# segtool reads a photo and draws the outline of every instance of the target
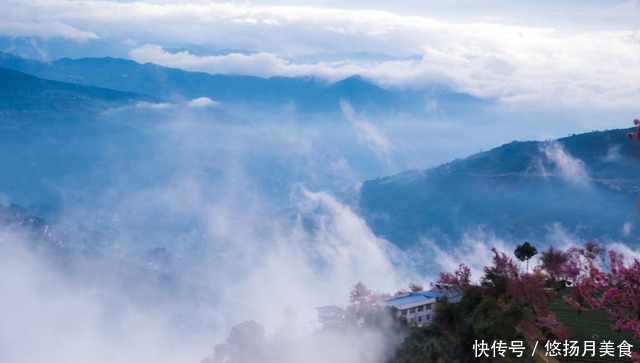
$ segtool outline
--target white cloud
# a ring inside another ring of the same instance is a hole
[[[549,172],[545,168],[542,158],[534,157],[530,164],[525,171],[524,175],[528,177],[541,177],[545,178],[549,176]]]
[[[6,36],[18,37],[25,36],[34,36],[47,39],[59,37],[67,39],[78,40],[98,39],[100,37],[90,31],[83,31],[64,23],[52,21],[35,22],[5,21],[0,23],[0,34]]]
[[[555,170],[559,177],[572,183],[585,186],[587,185],[590,179],[586,166],[582,160],[573,157],[565,151],[563,146],[558,141],[548,141],[543,147],[543,151],[547,159],[555,166]]]
[[[0,359],[7,362],[24,363],[41,361],[60,362],[109,362],[114,360],[127,363],[142,361],[164,362],[187,361],[197,361],[201,347],[189,345],[188,340],[178,334],[175,324],[169,322],[172,311],[164,311],[166,315],[158,314],[154,307],[141,308],[139,305],[124,303],[122,289],[102,289],[97,286],[83,288],[83,276],[75,276],[75,280],[62,273],[40,256],[22,248],[27,242],[16,236],[1,232],[0,237],[0,295],[12,297],[0,299]],[[104,271],[104,277],[111,272]]]
[[[580,238],[576,236],[566,229],[560,222],[555,222],[547,227],[547,239],[555,246],[563,249],[567,249],[576,246],[580,247],[583,243]]]
[[[614,242],[607,244],[607,248],[615,251],[622,254],[624,256],[627,263],[635,259],[640,259],[640,250],[631,248],[631,247],[625,244],[620,243],[616,242]]]
[[[620,8],[560,5],[555,9],[563,14],[598,20],[602,25],[595,28],[564,26],[561,22],[552,27],[544,21],[545,7],[527,5],[531,12],[520,17],[500,17],[500,11],[510,6],[496,6],[496,16],[490,19],[468,16],[478,6],[464,1],[470,12],[458,11],[464,21],[430,15],[418,4],[410,3],[417,10],[408,15],[407,8],[377,5],[387,10],[364,9],[362,3],[343,8],[323,2],[316,6],[286,5],[265,5],[260,3],[166,2],[60,1],[35,0],[30,2],[10,1],[7,12],[0,15],[0,32],[14,36],[40,36],[85,39],[97,38],[127,40],[131,44],[194,44],[210,48],[252,50],[254,54],[198,57],[185,52],[169,53],[159,47],[145,46],[132,50],[131,57],[141,61],[153,61],[159,64],[215,73],[238,73],[267,77],[277,75],[309,75],[334,80],[358,73],[384,86],[421,87],[434,82],[447,84],[456,90],[483,97],[498,98],[508,104],[542,107],[604,108],[634,107],[640,91],[633,80],[640,78],[637,30],[630,26],[620,29],[618,24],[627,17],[630,9],[637,12],[637,3],[630,1]],[[366,62],[349,57],[334,62],[299,63],[294,60],[300,55],[352,53],[390,54],[396,61]]]
[[[403,256],[389,242],[377,237],[354,211],[327,192],[313,192],[298,186],[329,177],[344,183],[344,170],[350,167],[336,150],[335,134],[346,134],[350,126],[347,122],[332,124],[326,143],[320,142],[306,124],[304,130],[292,129],[280,120],[254,125],[250,128],[215,124],[185,117],[178,120],[153,123],[154,144],[147,158],[126,157],[126,174],[118,168],[109,172],[108,192],[97,194],[99,208],[119,216],[119,222],[110,224],[119,231],[118,242],[133,249],[163,246],[191,261],[189,276],[214,288],[220,299],[218,323],[224,329],[247,319],[259,320],[270,332],[280,323],[282,310],[289,305],[298,311],[301,328],[316,316],[313,307],[326,304],[345,305],[350,286],[360,280],[375,290],[392,292],[411,279],[412,273],[405,271]],[[88,225],[105,223],[106,218],[88,218],[81,204],[77,219]],[[274,185],[284,191],[273,191]]]
[[[200,97],[189,101],[188,104],[189,107],[194,107],[198,108],[215,106],[219,104],[218,102],[214,101],[207,97]]]
[[[197,56],[185,51],[174,53],[167,52],[159,46],[148,44],[142,47],[131,50],[130,55],[132,59],[142,63],[150,62],[170,67],[180,68],[192,71],[202,71],[210,73],[254,75],[254,76],[265,77],[280,75],[298,76],[306,73],[304,67],[296,71],[295,69],[287,69],[290,63],[272,54],[266,53],[257,53],[248,55],[239,53],[233,53],[221,56]]]
[[[248,55],[236,53],[219,56],[198,56],[185,52],[170,53],[155,45],[148,45],[131,50],[130,57],[139,62],[152,62],[167,66],[212,73],[244,74],[262,77],[279,76],[314,76],[332,82],[357,73],[384,87],[423,88],[434,84],[446,84],[456,90],[485,98],[498,98],[504,103],[516,106],[521,105],[548,108],[561,107],[582,108],[609,108],[632,107],[640,90],[629,80],[640,76],[633,64],[637,58],[633,43],[620,41],[619,35],[596,34],[574,38],[554,39],[543,34],[533,35],[531,39],[525,40],[510,35],[518,30],[507,31],[507,35],[500,35],[499,29],[484,34],[472,28],[459,30],[469,36],[460,38],[453,29],[448,30],[451,43],[424,47],[420,59],[397,60],[374,62],[353,60],[347,61],[304,63],[293,62],[273,53],[261,52]],[[587,48],[581,44],[594,44]]]
[[[628,237],[630,236],[632,230],[632,226],[631,222],[628,221],[624,223],[621,229],[621,232],[623,236]]]
[[[141,101],[143,102],[138,102],[136,105],[137,108],[143,108],[160,110],[167,109],[171,108],[173,106],[169,103],[165,102],[155,103],[151,102],[147,102]]]
[[[328,167],[335,159],[323,159],[329,148],[320,148],[311,133],[294,132],[279,120],[246,128],[200,121],[186,117],[175,120],[151,122],[141,127],[146,131],[134,139],[140,153],[119,154],[120,149],[105,150],[105,163],[95,163],[87,174],[101,170],[93,181],[72,190],[65,188],[65,217],[73,225],[80,223],[89,230],[106,230],[110,240],[128,250],[125,258],[140,261],[134,256],[156,246],[164,246],[188,264],[184,277],[196,284],[198,296],[208,296],[203,304],[189,300],[187,312],[133,306],[125,312],[110,306],[108,299],[120,299],[127,308],[130,300],[116,289],[70,284],[47,270],[5,252],[4,233],[0,233],[0,292],[12,295],[12,299],[0,299],[0,360],[19,363],[40,361],[101,362],[115,357],[119,362],[196,362],[210,352],[214,344],[223,341],[230,327],[251,318],[264,325],[268,335],[275,334],[285,318],[298,317],[284,321],[295,326],[298,333],[304,333],[315,326],[315,307],[327,304],[346,305],[350,286],[361,280],[374,290],[392,292],[415,278],[413,272],[405,270],[405,256],[386,240],[377,237],[353,209],[326,192],[313,192],[302,188],[281,200],[265,189],[275,184],[284,188],[300,181],[300,175],[287,176],[290,170],[311,164],[314,173],[341,173],[348,165],[340,165],[333,171]],[[314,350],[314,354],[292,342],[291,346],[314,357],[311,361],[371,362],[385,341],[354,336],[350,341],[343,340],[332,352]],[[329,145],[335,141],[336,130],[349,129],[348,123],[331,124]],[[133,280],[122,281],[114,271],[113,287],[131,286]],[[193,321],[205,331],[187,329]],[[71,242],[75,234],[65,232],[65,242]],[[186,329],[197,341],[182,335]],[[265,165],[265,173],[254,170]],[[96,292],[99,297],[86,296]],[[293,311],[285,317],[283,311]]]
[[[622,159],[622,155],[620,153],[620,145],[615,145],[611,147],[607,150],[607,154],[602,157],[602,160],[607,163],[611,163]]]
[[[440,271],[449,272],[453,272],[462,263],[468,266],[472,273],[472,280],[477,283],[484,275],[484,267],[491,265],[493,255],[491,249],[494,248],[501,252],[506,252],[509,256],[514,247],[503,240],[489,233],[487,233],[479,227],[475,231],[471,231],[463,235],[460,241],[453,246],[446,249],[439,245],[435,241],[425,238],[421,239],[421,245],[426,248],[432,258],[432,262]]]
[[[340,106],[343,113],[347,120],[352,124],[360,143],[367,146],[375,153],[379,160],[387,163],[391,163],[389,157],[393,147],[391,141],[373,124],[362,117],[357,116],[351,104],[346,100],[340,100]]]

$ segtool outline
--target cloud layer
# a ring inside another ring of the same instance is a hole
[[[0,361],[104,362],[115,359],[121,362],[196,362],[212,352],[213,345],[223,341],[231,326],[250,319],[263,324],[269,337],[277,336],[285,326],[293,336],[306,335],[317,327],[314,307],[333,304],[346,305],[350,286],[361,280],[373,290],[392,292],[420,278],[407,268],[406,257],[390,243],[376,236],[354,210],[327,191],[307,188],[301,174],[312,173],[307,180],[328,177],[342,184],[351,181],[328,166],[335,162],[326,155],[329,148],[316,137],[307,137],[309,131],[293,130],[280,120],[258,126],[219,124],[208,118],[198,119],[201,110],[186,106],[179,119],[162,121],[135,117],[135,135],[119,134],[119,145],[137,145],[134,152],[93,143],[82,152],[87,156],[94,147],[102,151],[103,162],[90,162],[91,166],[78,172],[88,177],[81,185],[57,184],[64,195],[64,214],[52,228],[68,246],[105,245],[121,247],[117,253],[108,248],[100,249],[117,261],[122,258],[146,267],[144,256],[158,247],[167,249],[175,258],[181,278],[166,295],[153,293],[156,279],[130,272],[119,264],[85,262],[86,270],[66,268],[61,272],[22,247],[37,244],[15,238],[0,230],[0,293],[11,298],[0,300]],[[312,361],[373,362],[385,342],[375,336],[333,336],[342,348],[323,352],[324,344],[291,343],[292,355],[313,355]],[[332,137],[336,131],[349,137],[349,144],[356,144],[357,135],[349,135],[350,124],[343,122],[331,125]],[[186,294],[186,307],[179,302],[181,287],[194,288],[193,295]],[[131,110],[114,110],[113,120]],[[196,104],[207,105],[215,101],[196,98]],[[130,295],[143,296],[143,302],[136,302]],[[181,107],[169,104],[162,112]],[[83,231],[91,231],[86,239],[81,238]],[[137,105],[152,110],[154,105]]]
[[[168,2],[58,1],[37,0],[29,2],[11,1],[0,19],[0,34],[14,36],[59,37],[84,41],[99,38],[122,42],[131,48],[131,56],[134,60],[215,73],[249,74],[263,77],[310,75],[333,81],[354,74],[360,74],[386,87],[423,87],[434,83],[445,84],[456,90],[483,97],[497,98],[509,104],[543,107],[604,108],[634,107],[639,92],[635,81],[640,75],[636,65],[640,55],[637,30],[629,25],[629,17],[637,13],[637,2],[633,1],[606,6],[559,4],[555,7],[526,5],[529,14],[513,14],[514,8],[495,0],[494,18],[471,16],[476,6],[466,1],[459,1],[458,12],[427,12],[428,6],[408,1],[396,7],[373,4],[378,10],[356,3],[347,8],[324,2],[305,6],[301,5],[194,1],[187,3]],[[177,45],[194,45],[212,50],[212,54],[196,55],[192,52],[166,50]],[[589,19],[590,28],[558,20],[563,15]],[[213,51],[223,49],[247,50],[251,52]],[[364,55],[385,55],[371,58]]]
[[[585,164],[582,160],[575,158],[565,151],[564,147],[558,141],[550,141],[544,145],[542,149],[548,161],[554,165],[557,173],[560,178],[572,183],[585,186],[588,184],[590,178]]]

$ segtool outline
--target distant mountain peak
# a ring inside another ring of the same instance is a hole
[[[399,110],[406,114],[421,114],[425,112],[424,91],[398,90],[386,90],[359,75],[350,76],[330,85],[312,77],[273,77],[265,79],[257,77],[240,75],[212,74],[201,72],[190,72],[175,68],[170,68],[151,63],[140,64],[134,61],[120,58],[87,58],[75,59],[65,58],[52,62],[46,63],[7,56],[0,59],[0,66],[14,69],[47,79],[145,94],[172,101],[180,101],[202,97],[208,97],[225,103],[246,104],[254,104],[263,107],[287,107],[294,103],[298,112],[340,112],[339,101],[347,98],[355,108],[365,109],[369,112],[395,112]],[[474,107],[484,107],[486,102],[467,95],[435,90],[429,92],[429,97],[438,101],[439,109],[454,113]]]

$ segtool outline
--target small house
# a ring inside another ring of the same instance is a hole
[[[403,317],[410,323],[417,325],[426,325],[431,323],[435,315],[436,303],[441,294],[430,291],[417,291],[415,292],[410,292],[391,297],[377,302],[376,305],[386,307],[393,307],[397,309],[397,313],[399,317]]]
[[[337,328],[343,326],[345,321],[345,310],[335,305],[328,306],[316,307],[317,313],[317,321],[319,328],[324,329]]]

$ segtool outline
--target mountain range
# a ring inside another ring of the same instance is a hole
[[[37,118],[43,115],[49,116],[57,114],[63,114],[65,118],[72,118],[76,115],[83,114],[95,114],[113,107],[140,102],[161,102],[159,98],[146,95],[100,87],[86,86],[78,84],[44,79],[8,68],[0,68],[0,78],[2,82],[0,86],[0,109],[4,117],[19,117],[21,113],[26,113],[29,119]]]
[[[210,119],[245,122],[233,114],[237,109],[228,104],[250,105],[257,113],[294,102],[301,115],[318,112],[327,117],[338,112],[340,100],[347,98],[361,109],[395,110],[400,109],[417,110],[424,106],[425,92],[385,90],[357,76],[331,84],[308,78],[263,78],[190,72],[114,58],[63,59],[48,63],[21,58],[7,53],[0,53],[0,90],[1,140],[0,173],[12,177],[0,179],[0,191],[6,198],[29,205],[58,203],[66,187],[98,194],[113,187],[108,182],[116,175],[144,169],[143,182],[130,175],[128,183],[150,185],[173,178],[179,167],[156,168],[147,161],[164,151],[157,146],[167,140],[157,137],[159,120],[185,114],[182,109],[165,106],[171,104],[185,104],[194,98],[207,97],[213,100],[208,115]],[[621,241],[637,246],[638,240],[633,232],[638,228],[637,193],[640,186],[640,144],[626,138],[627,130],[608,130],[573,136],[553,141],[514,142],[425,170],[415,170],[365,181],[358,193],[356,209],[374,232],[406,250],[419,247],[425,239],[443,246],[455,246],[468,236],[481,235],[516,243],[526,240],[554,243],[569,239],[578,240]],[[276,190],[285,196],[288,192],[287,183],[297,183],[300,165],[292,166],[279,154],[270,155],[259,148],[246,164],[259,171],[256,178],[270,184],[263,190]],[[476,107],[484,107],[491,102],[435,88],[445,110],[467,114]],[[221,173],[214,166],[223,156],[202,163],[212,176]],[[111,163],[128,163],[135,159],[135,164],[110,168]],[[259,121],[251,120],[246,127],[259,126]],[[329,161],[331,166],[341,165],[338,159]],[[210,178],[207,183],[218,185]]]
[[[425,97],[438,103],[441,112],[456,113],[485,106],[490,102],[469,95],[450,91],[443,87],[435,86],[428,90],[413,91],[409,90],[392,90],[384,89],[358,76],[350,77],[332,84],[310,77],[280,77],[262,78],[250,76],[190,72],[178,69],[164,67],[150,63],[142,64],[129,60],[113,58],[89,58],[73,59],[65,58],[50,62],[44,62],[22,58],[9,53],[0,53],[0,66],[21,71],[46,79],[145,94],[171,101],[181,101],[203,97],[207,97],[217,102],[242,105],[257,104],[266,110],[275,107],[284,107],[294,104],[297,110],[304,113],[333,112],[339,111],[339,101],[346,98],[356,107],[375,112],[385,111],[425,113]]]
[[[421,240],[427,239],[445,247],[458,245],[465,237],[480,236],[484,239],[499,238],[513,244],[527,240],[541,244],[565,243],[569,238],[578,243],[588,240],[603,242],[619,241],[637,245],[639,241],[635,232],[639,226],[637,199],[640,188],[640,144],[627,138],[628,130],[609,130],[576,135],[552,141],[540,141],[514,142],[430,169],[405,172],[397,175],[366,181],[363,185],[360,196],[360,211],[376,234],[383,236],[405,248],[420,246]]]

